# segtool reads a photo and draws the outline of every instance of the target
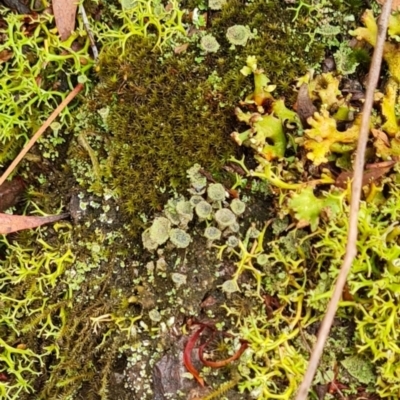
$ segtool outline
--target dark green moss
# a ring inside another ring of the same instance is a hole
[[[153,51],[154,45],[151,40],[135,37],[128,43],[125,57],[121,60],[119,48],[103,48],[100,65],[100,84],[90,105],[94,111],[106,106],[110,108],[108,124],[112,137],[111,155],[115,157],[112,173],[114,187],[119,192],[123,210],[134,219],[138,213],[160,208],[165,198],[161,192],[163,188],[180,190],[186,184],[185,171],[196,162],[212,172],[218,171],[235,149],[228,135],[237,128],[233,111],[246,89],[251,90],[251,80],[239,73],[248,55],[255,55],[271,80],[278,85],[278,93],[287,94],[295,78],[304,74],[309,66],[317,63],[323,58],[323,49],[317,43],[309,53],[302,53],[310,38],[305,34],[311,27],[292,23],[293,12],[279,2],[258,1],[248,4],[233,0],[222,11],[212,14],[207,30],[216,37],[221,46],[220,50],[215,54],[204,55],[193,41],[185,53],[168,57]],[[257,37],[249,42],[247,46],[231,49],[226,36],[226,29],[236,24],[241,24],[257,30]],[[211,74],[219,79],[217,84],[210,79]]]
[[[111,106],[107,123],[112,133],[112,143],[110,151],[115,158],[112,174],[114,187],[118,189],[124,209],[131,215],[157,208],[163,200],[160,188],[180,188],[185,179],[186,170],[196,162],[212,171],[218,170],[233,152],[234,147],[230,140],[229,134],[233,129],[234,118],[232,110],[220,108],[219,100],[213,93],[211,85],[206,81],[208,69],[205,65],[196,65],[193,55],[172,58],[163,63],[159,59],[160,55],[152,51],[154,44],[144,39],[136,39],[128,44],[126,58],[120,61],[118,49],[110,49],[102,56],[100,76],[102,83],[98,89],[95,101],[96,107]]]

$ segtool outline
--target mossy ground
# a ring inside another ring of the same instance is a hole
[[[290,86],[299,75],[305,72],[310,65],[315,65],[323,58],[323,46],[316,44],[307,54],[303,51],[309,39],[305,33],[310,29],[310,23],[292,23],[293,13],[278,2],[257,2],[246,4],[233,0],[222,11],[210,15],[206,30],[214,35],[222,45],[221,50],[214,54],[203,54],[197,43],[192,41],[184,53],[175,55],[171,51],[161,53],[154,50],[154,41],[133,37],[127,44],[123,57],[118,47],[107,48],[103,51],[99,66],[99,76],[100,82],[89,103],[91,113],[107,109],[107,127],[112,134],[107,145],[109,156],[113,160],[110,167],[114,186],[120,197],[122,212],[128,213],[129,219],[140,226],[139,214],[158,209],[168,197],[168,189],[182,190],[186,183],[185,172],[195,161],[215,174],[235,150],[229,135],[237,125],[233,111],[238,99],[247,86],[246,79],[238,72],[249,54],[258,56],[267,69],[271,80],[277,82],[281,95],[291,93]],[[225,34],[226,29],[235,24],[242,24],[258,31],[257,36],[246,45],[230,49]],[[278,16],[280,23],[276,23]]]
[[[324,43],[317,42],[305,53],[310,37],[306,33],[318,28],[304,9],[293,22],[294,13],[285,1],[262,1],[246,2],[233,0],[220,12],[209,12],[207,26],[202,28],[218,40],[222,48],[217,54],[204,54],[195,40],[189,40],[187,51],[174,56],[172,47],[167,51],[154,51],[154,39],[135,36],[128,41],[123,58],[119,48],[104,46],[96,76],[97,84],[75,115],[75,121],[55,163],[43,158],[38,145],[34,150],[35,161],[24,161],[22,169],[30,186],[30,196],[46,213],[56,212],[54,205],[62,203],[71,213],[71,226],[65,225],[60,232],[49,226],[38,233],[16,235],[10,239],[11,243],[30,244],[40,236],[55,249],[71,248],[74,257],[56,286],[39,293],[37,286],[43,273],[42,269],[28,281],[16,282],[16,274],[10,278],[13,288],[3,288],[7,295],[17,299],[39,296],[30,306],[37,311],[33,315],[17,309],[17,334],[5,325],[0,332],[13,345],[23,344],[42,357],[42,362],[26,373],[26,379],[32,382],[33,392],[20,394],[18,399],[162,399],[165,382],[161,360],[169,356],[178,376],[182,373],[183,327],[189,318],[212,320],[223,325],[223,329],[235,329],[236,318],[227,316],[222,305],[247,315],[253,310],[262,310],[254,293],[253,275],[244,273],[239,282],[243,291],[227,297],[219,288],[235,271],[234,261],[229,259],[217,260],[216,249],[208,249],[198,224],[190,225],[193,243],[187,251],[166,247],[161,254],[150,254],[142,250],[139,236],[151,216],[160,211],[168,198],[187,189],[186,170],[196,162],[229,188],[234,181],[234,175],[221,171],[229,156],[238,154],[228,135],[238,128],[233,108],[251,87],[251,82],[239,73],[248,55],[255,55],[288,103],[294,104],[293,81],[323,60],[325,53]],[[253,222],[260,226],[271,217],[265,206],[270,200],[269,194],[261,192],[255,195],[249,188],[243,191],[250,201],[242,232]],[[226,28],[236,24],[245,25],[258,33],[245,47],[231,49],[225,35]],[[176,399],[205,396],[209,390],[199,391],[196,382],[176,378]],[[207,382],[217,389],[221,382],[236,379],[237,365],[207,373]],[[352,1],[348,7],[337,1],[330,4],[356,16],[362,2]],[[232,400],[249,398],[235,387],[224,395]],[[173,272],[186,276],[186,283],[179,287],[170,279]],[[184,2],[181,6],[193,10],[200,2]],[[153,310],[160,312],[160,322],[150,318]],[[4,256],[3,273],[13,260]],[[55,326],[53,336],[45,336],[51,324]],[[347,345],[342,336],[350,336],[347,332],[336,340]],[[34,252],[41,254],[44,250],[35,247]],[[162,377],[155,378],[158,368]]]

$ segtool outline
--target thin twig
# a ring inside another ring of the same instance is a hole
[[[91,30],[90,26],[84,6],[81,3],[79,6],[79,11],[82,17],[83,23],[87,32],[95,61],[97,62],[99,57],[99,53],[95,42],[93,34]]]
[[[0,179],[0,186],[4,183],[8,177],[14,170],[19,163],[26,154],[55,119],[60,113],[73,99],[79,92],[83,89],[84,85],[79,83],[68,95],[53,112],[49,117],[30,140],[26,146],[25,146],[14,160],[3,174]]]
[[[386,0],[381,13],[378,24],[378,36],[374,51],[368,78],[365,102],[363,108],[361,124],[354,169],[354,179],[352,183],[352,188],[349,221],[349,227],[346,252],[335,287],[325,316],[322,322],[314,348],[308,366],[307,370],[295,400],[304,400],[306,399],[322,354],[326,340],[329,334],[348,275],[357,252],[356,246],[358,231],[358,215],[362,185],[363,172],[365,159],[365,151],[370,129],[370,119],[374,98],[374,92],[379,79],[384,45],[385,41],[392,0]]]

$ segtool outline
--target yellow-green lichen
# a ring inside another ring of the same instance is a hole
[[[2,67],[0,73],[0,84],[2,88],[0,95],[0,111],[2,115],[0,122],[0,165],[13,158],[16,152],[39,127],[73,87],[77,76],[87,75],[93,63],[88,52],[89,40],[81,23],[76,30],[67,41],[62,42],[54,30],[54,17],[46,12],[32,16],[18,15],[1,8],[0,17],[3,21],[1,30],[2,38],[0,49],[2,56]],[[61,113],[59,119],[64,128],[71,120],[70,107],[66,107]]]

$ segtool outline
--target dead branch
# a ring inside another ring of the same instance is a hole
[[[99,54],[90,25],[87,16],[84,6],[81,3],[79,6],[79,12],[81,15],[84,26],[89,38],[90,43],[94,59],[97,62],[99,58]]]
[[[55,119],[60,113],[73,99],[83,88],[83,84],[79,83],[68,95],[53,112],[49,117],[30,140],[26,146],[25,146],[14,160],[3,174],[0,179],[0,186],[4,183],[8,177],[14,170],[19,163],[26,154]]]

